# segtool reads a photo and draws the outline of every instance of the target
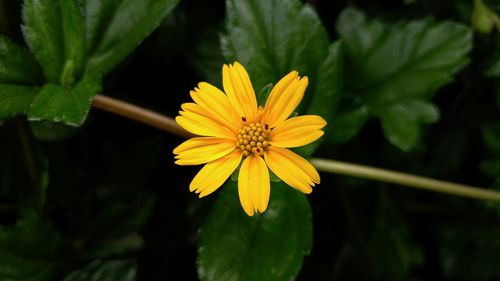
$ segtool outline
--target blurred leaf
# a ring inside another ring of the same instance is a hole
[[[0,84],[8,84],[31,85],[38,84],[41,80],[42,76],[40,67],[30,52],[12,42],[7,38],[0,35]]]
[[[489,60],[487,69],[485,71],[485,75],[488,77],[500,77],[500,46],[497,46],[497,49],[499,49]]]
[[[472,281],[481,280],[496,280],[500,278],[500,267],[497,266],[500,259],[500,229],[497,225],[472,224],[474,225],[451,225],[443,227],[440,232],[442,236],[439,243],[441,250],[442,268],[445,278],[456,280],[468,280]]]
[[[82,248],[83,256],[94,258],[103,258],[126,254],[137,251],[143,248],[144,244],[143,238],[140,234],[150,215],[156,198],[149,193],[143,191],[141,195],[137,195],[128,202],[107,202],[109,205],[94,219],[88,228],[85,237],[86,241]]]
[[[64,262],[65,250],[64,241],[58,232],[49,224],[40,220],[40,218],[33,212],[25,212],[23,218],[19,220],[15,227],[6,227],[0,226],[0,279],[12,281],[50,281],[57,280],[57,276],[58,266]]]
[[[387,132],[397,132],[395,133],[386,133],[388,140],[393,144],[404,150],[409,150],[416,145],[420,137],[420,123],[432,123],[437,121],[439,117],[439,113],[437,108],[433,104],[419,100],[413,99],[405,102],[395,104],[389,107],[384,111],[380,112],[379,118],[381,119],[384,131]]]
[[[398,280],[403,281],[408,280],[408,276],[412,268],[422,264],[423,260],[423,255],[420,249],[413,239],[402,217],[398,214],[398,210],[393,207],[391,203],[385,195],[381,195],[379,206],[374,229],[367,246],[370,256],[372,274],[379,280]]]
[[[219,26],[212,26],[204,31],[197,39],[195,46],[195,63],[197,67],[204,76],[207,81],[208,82],[214,85],[222,85],[221,73],[221,69],[224,62],[224,58],[222,54],[219,37]]]
[[[155,202],[153,197],[149,194],[146,193],[137,197],[134,202],[129,202],[128,204],[120,203],[113,203],[102,212],[95,222],[95,228],[99,230],[97,238],[102,239],[107,239],[120,237],[130,233],[140,231],[144,225],[151,212]],[[114,226],[111,228],[108,226]]]
[[[70,86],[81,75],[86,63],[85,36],[85,29],[84,18],[79,5],[76,0],[25,0],[23,7],[23,31],[25,39],[31,50],[42,66],[46,78],[48,82]]]
[[[488,8],[482,0],[474,0],[474,6],[471,20],[473,28],[478,32],[487,34],[491,32],[495,26],[500,30],[500,19],[496,13]]]
[[[500,123],[492,123],[483,127],[482,133],[486,146],[491,153],[493,154],[500,155]]]
[[[435,122],[437,118],[437,109],[429,102],[436,90],[450,81],[455,73],[468,63],[467,54],[472,46],[470,30],[464,26],[451,22],[438,22],[428,19],[390,24],[376,20],[368,21],[363,13],[353,9],[346,9],[339,17],[337,28],[346,46],[350,66],[347,78],[347,90],[356,100],[352,101],[352,108],[366,107],[371,115],[381,119],[385,135],[391,143],[404,150],[412,149],[419,140],[421,124]],[[353,121],[348,117],[346,121]],[[394,120],[396,116],[399,120]]]
[[[137,197],[127,204],[119,202],[111,202],[101,213],[89,227],[87,236],[87,240],[83,248],[84,256],[89,257],[106,257],[124,254],[139,250],[143,247],[144,241],[139,232],[141,231],[150,215],[155,202],[154,197],[148,193],[144,193]]]
[[[367,106],[362,106],[354,108],[344,107],[339,105],[339,111],[329,122],[327,126],[327,133],[326,138],[328,142],[337,143],[344,143],[348,141],[355,136],[365,123],[369,117],[369,112]]]
[[[55,123],[44,121],[38,122],[34,121],[30,122],[31,130],[34,136],[39,140],[49,141],[64,140],[69,138],[73,136],[78,132],[79,128],[77,128],[60,123]]]
[[[104,258],[128,254],[142,249],[144,245],[144,241],[141,235],[137,233],[132,233],[128,235],[117,239],[97,241],[89,247],[85,249],[84,257],[100,258]]]
[[[482,162],[480,167],[483,173],[497,180],[500,180],[500,123],[492,123],[487,125],[482,128],[482,137],[488,151],[490,155],[490,159],[486,160]]]
[[[28,112],[30,105],[36,94],[37,89],[33,87],[16,85],[6,84],[0,84],[0,119],[3,119],[15,116],[16,115]]]
[[[101,260],[103,261],[95,261],[87,265],[87,266],[80,270],[73,272],[63,279],[63,281],[132,281],[136,280],[137,273],[137,265],[135,261],[131,260],[111,260],[107,261]]]
[[[304,195],[282,183],[272,183],[270,204],[265,214],[248,217],[243,211],[237,195],[237,183],[229,181],[222,189],[208,218],[201,229],[200,236],[198,262],[198,272],[201,280],[292,280],[299,272],[304,256],[309,253],[312,241],[311,209]]]
[[[85,0],[84,3],[86,18],[87,30],[87,44],[90,56],[89,61],[89,69],[95,71],[99,71],[106,75],[124,59],[128,55],[155,29],[159,26],[161,22],[177,4],[180,0],[143,0],[139,1],[131,0]]]
[[[36,121],[46,120],[54,122],[62,122],[71,126],[80,126],[84,122],[90,108],[92,98],[101,88],[100,76],[93,73],[87,73],[75,86],[72,90],[68,90],[56,84],[46,84],[40,91],[32,103],[31,108],[28,114],[29,120]]]
[[[300,108],[306,108],[309,102],[316,92],[316,85],[319,81],[319,69],[329,54],[329,42],[327,34],[319,18],[312,8],[295,0],[259,0],[255,1],[245,0],[226,0],[227,35],[221,36],[221,47],[227,62],[237,60],[242,63],[250,74],[254,89],[261,89],[269,83],[275,83],[292,70],[296,70],[309,77],[310,84]]]
[[[144,241],[141,235],[146,224],[149,220],[155,206],[157,195],[146,188],[154,175],[158,162],[162,157],[161,153],[164,149],[164,139],[148,139],[144,141],[133,140],[118,143],[113,139],[98,139],[99,146],[95,146],[92,155],[92,170],[83,172],[83,178],[73,179],[79,175],[72,171],[81,171],[79,167],[67,167],[67,159],[51,162],[52,170],[60,177],[70,178],[68,182],[63,182],[49,187],[49,205],[65,211],[70,224],[78,230],[75,238],[79,257],[92,259],[136,254],[144,245]],[[99,180],[91,183],[85,183],[88,174],[97,174]],[[76,155],[70,155],[71,159],[78,163],[84,160],[87,156],[75,159]],[[75,181],[83,183],[74,186],[69,191],[67,185]],[[54,175],[52,182],[56,184],[58,180]],[[64,149],[62,153],[67,154]]]

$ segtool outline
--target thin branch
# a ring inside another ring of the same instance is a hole
[[[176,123],[174,119],[144,108],[119,100],[103,95],[97,95],[93,98],[92,105],[93,107],[119,115],[148,125],[165,131],[185,138],[190,138],[195,136],[185,130]]]
[[[314,158],[310,161],[319,171],[363,178],[397,184],[410,187],[477,199],[500,202],[500,192],[477,187],[464,185],[398,172],[355,164],[325,159]],[[92,106],[130,119],[144,123],[151,126],[182,137],[189,138],[196,136],[185,130],[176,123],[174,119],[129,103],[98,94],[93,100]]]
[[[490,190],[478,187],[459,184],[403,173],[378,168],[326,159],[314,158],[310,161],[319,171],[345,175],[352,176],[397,184],[410,187],[429,190],[437,192],[484,200],[500,202],[500,192]]]

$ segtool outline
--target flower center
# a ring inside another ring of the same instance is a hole
[[[248,156],[251,154],[257,154],[262,156],[265,149],[270,146],[268,140],[270,132],[268,125],[263,125],[259,123],[252,123],[243,126],[239,131],[239,133],[237,137],[238,139],[236,143],[237,148],[239,148],[244,156]]]

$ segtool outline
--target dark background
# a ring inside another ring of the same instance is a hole
[[[31,125],[22,117],[5,121],[0,129],[0,225],[13,226],[26,206],[40,205],[44,218],[52,223],[65,242],[66,256],[55,261],[61,277],[97,257],[134,260],[138,263],[139,280],[197,280],[196,260],[198,229],[209,211],[215,195],[200,200],[188,191],[189,182],[199,168],[174,166],[172,150],[181,142],[181,138],[94,108],[83,127],[77,130],[46,124]],[[306,259],[297,280],[500,280],[500,228],[497,205],[336,175],[322,174],[322,182],[308,198],[313,210],[314,240],[311,254]],[[471,63],[456,76],[455,81],[440,89],[434,100],[441,110],[441,121],[425,128],[423,140],[416,150],[404,153],[387,142],[377,121],[371,121],[355,139],[344,145],[322,145],[316,156],[392,169],[451,181],[480,186],[491,186],[495,179],[485,175],[480,168],[482,161],[492,158],[482,139],[482,127],[498,120],[494,80],[482,77],[480,70],[490,48],[498,45],[498,34],[475,36]],[[198,47],[217,41],[217,32],[222,31],[225,1],[183,0],[154,33],[105,80],[103,93],[172,116],[176,115],[181,103],[188,100],[188,92],[199,82],[207,79],[200,64],[202,54]],[[334,27],[337,16],[343,8],[353,4],[370,15],[394,19],[432,17],[448,19],[469,24],[459,7],[471,7],[472,1],[442,1],[424,0],[406,4],[402,1],[339,1],[317,0],[308,2],[317,10],[332,40],[337,38]],[[1,0],[0,31],[19,43],[24,45],[20,28],[20,1]],[[132,237],[130,233],[142,235],[143,245],[123,245],[103,256],[103,245]],[[44,200],[33,181],[41,177],[48,177]]]

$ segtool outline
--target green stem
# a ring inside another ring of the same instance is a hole
[[[320,171],[339,174],[363,178],[402,185],[410,187],[422,189],[459,196],[490,201],[500,202],[500,192],[490,190],[473,186],[464,185],[407,174],[388,170],[343,162],[325,159],[314,158],[309,161]]]
[[[500,192],[481,188],[432,179],[403,173],[349,163],[331,160],[315,158],[310,161],[319,171],[353,176],[357,177],[398,184],[406,186],[466,197],[484,200],[500,202]],[[102,95],[98,95],[93,98],[92,106],[136,121],[141,122],[179,136],[189,138],[194,137],[194,135],[188,132],[181,127],[171,118],[138,106],[122,101]]]
[[[29,134],[26,127],[25,123],[19,121],[18,128],[19,136],[24,156],[30,179],[32,183],[35,194],[38,201],[38,209],[40,212],[43,210],[45,203],[45,186],[42,182],[43,175],[40,171],[40,168],[37,162],[37,158],[31,142]]]

